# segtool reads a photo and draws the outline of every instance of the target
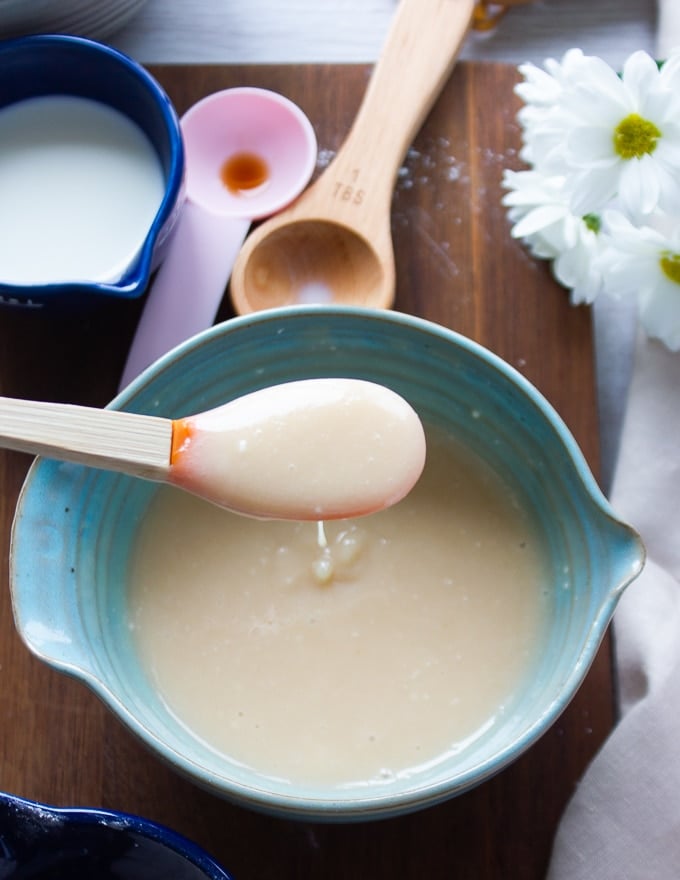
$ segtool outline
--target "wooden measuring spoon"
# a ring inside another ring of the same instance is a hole
[[[398,170],[408,148],[447,79],[471,22],[475,0],[400,0],[381,56],[375,67],[357,117],[343,145],[323,174],[288,208],[253,231],[236,259],[231,278],[231,296],[236,311],[243,314],[268,308],[299,303],[339,303],[386,308],[392,306],[395,289],[395,273],[390,221],[391,199]]]
[[[0,398],[0,446],[174,485],[230,510],[261,518],[319,521],[360,516],[391,506],[407,494],[418,479],[425,462],[425,436],[419,417],[407,402],[392,390],[366,380],[332,378],[300,380],[263,388],[205,412],[177,420],[115,410]]]

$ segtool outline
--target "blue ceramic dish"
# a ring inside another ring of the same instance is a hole
[[[71,95],[95,100],[110,106],[127,116],[141,127],[157,151],[165,177],[165,190],[163,199],[139,253],[119,280],[109,283],[59,283],[39,285],[19,285],[0,282],[0,304],[34,307],[56,305],[92,303],[94,297],[102,295],[128,299],[140,296],[146,289],[150,275],[162,260],[168,238],[176,222],[184,200],[184,149],[177,115],[169,99],[157,81],[142,67],[127,56],[108,46],[85,38],[63,35],[37,35],[0,42],[0,108],[25,99],[52,94]]]
[[[467,790],[501,770],[534,743],[558,717],[583,680],[623,589],[641,569],[644,554],[637,535],[616,518],[597,486],[576,443],[555,411],[528,381],[488,350],[442,327],[403,314],[346,307],[311,306],[267,311],[222,323],[183,344],[146,371],[113,402],[114,407],[173,418],[201,411],[258,388],[286,381],[318,376],[352,376],[376,381],[396,390],[412,403],[425,422],[446,426],[487,460],[535,512],[549,556],[551,611],[539,662],[497,724],[456,755],[384,784],[317,788],[269,778],[216,753],[177,722],[153,688],[138,661],[126,618],[126,569],[137,526],[156,489],[152,484],[72,465],[38,459],[29,473],[18,505],[11,546],[11,587],[16,626],[29,648],[51,666],[82,679],[152,749],[201,786],[241,804],[291,817],[336,821],[363,820],[426,807]]]
[[[229,880],[230,876],[203,850],[194,843],[166,827],[141,817],[113,811],[94,809],[57,808],[0,792],[0,876],[6,880],[28,878],[35,880],[102,880],[113,877],[123,880]]]

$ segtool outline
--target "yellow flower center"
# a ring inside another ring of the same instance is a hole
[[[643,155],[653,153],[661,136],[660,130],[651,122],[645,119],[638,114],[632,112],[619,123],[614,131],[614,149],[619,156],[626,160],[643,157]]]
[[[661,257],[660,264],[661,268],[665,275],[673,282],[680,285],[680,253],[668,253]]]

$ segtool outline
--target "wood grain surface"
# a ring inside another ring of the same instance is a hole
[[[20,453],[0,452],[0,789],[57,805],[102,806],[142,814],[174,828],[204,846],[239,880],[429,878],[538,880],[544,876],[557,821],[582,772],[611,728],[614,710],[609,644],[606,640],[578,694],[551,730],[510,768],[466,795],[410,816],[349,826],[289,822],[246,811],[208,794],[174,773],[143,747],[81,683],[55,672],[30,656],[14,630],[7,579],[10,530],[16,498],[30,459]],[[565,419],[597,474],[598,443],[590,313],[570,306],[566,292],[512,239],[500,200],[502,168],[518,166],[519,133],[515,123],[514,69],[498,64],[459,64],[403,164],[394,195],[392,220],[397,264],[397,309],[426,317],[478,340],[509,361],[539,387]],[[74,315],[6,309],[0,311],[0,394],[101,406],[113,397],[142,302],[108,303]],[[369,66],[271,66],[160,66],[152,68],[180,112],[207,93],[235,85],[258,85],[282,92],[300,104],[317,128],[321,165],[337,149],[354,116],[370,72]],[[227,296],[218,316],[224,321],[232,314]]]

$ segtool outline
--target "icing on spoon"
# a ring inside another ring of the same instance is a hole
[[[366,515],[392,505],[405,496],[419,478],[425,462],[425,433],[416,412],[400,395],[378,384],[358,379],[326,378],[301,380],[264,388],[202,413],[174,420],[107,409],[0,398],[0,446],[124,473],[154,481],[170,483],[225,508],[254,517],[318,521]]]

